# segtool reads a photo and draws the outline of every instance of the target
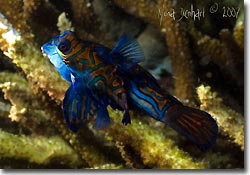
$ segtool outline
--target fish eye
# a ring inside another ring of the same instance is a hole
[[[65,54],[67,52],[70,50],[70,44],[69,40],[63,40],[59,43],[58,48],[61,52]]]

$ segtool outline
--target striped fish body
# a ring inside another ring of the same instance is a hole
[[[123,80],[128,91],[128,100],[131,106],[135,106],[145,112],[149,115],[156,120],[160,121],[168,125],[178,132],[186,137],[198,146],[200,150],[205,151],[211,147],[215,142],[217,137],[218,131],[218,127],[214,119],[207,113],[203,111],[185,106],[179,101],[177,99],[161,89],[158,84],[154,77],[141,67],[142,66],[137,65],[128,72],[122,74],[126,75]]]
[[[68,66],[71,73],[76,77],[84,82],[83,84],[88,88],[90,93],[94,100],[98,102],[101,105],[105,107],[111,103],[124,111],[124,116],[122,120],[122,123],[126,124],[130,123],[130,118],[128,109],[127,98],[127,94],[125,89],[123,86],[122,76],[121,78],[117,73],[116,75],[116,65],[112,64],[108,64],[103,61],[100,57],[100,52],[95,51],[98,48],[104,48],[101,45],[89,42],[81,41],[71,32],[66,32],[58,41],[59,43],[63,43],[63,47],[58,46],[60,54],[63,59],[63,62]],[[68,48],[67,43],[69,46]]]

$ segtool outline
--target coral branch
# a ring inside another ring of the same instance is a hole
[[[244,49],[244,22],[240,22],[236,24],[234,28],[233,34],[234,38],[238,45],[241,49]]]
[[[232,138],[234,142],[240,146],[243,151],[244,149],[244,117],[230,108],[224,105],[223,102],[222,98],[218,97],[217,93],[215,92],[211,92],[211,87],[202,85],[197,88],[197,92],[201,103],[201,109],[206,111],[212,115],[216,120],[218,123],[221,132],[227,134],[231,138]]]
[[[158,25],[160,24],[160,19],[159,21],[158,15],[157,2],[156,2],[145,0],[136,1],[132,0],[113,0],[117,5],[129,13],[141,18],[145,21],[149,22],[157,26]]]
[[[12,0],[8,0],[10,1],[0,1],[0,11],[9,21],[13,26],[17,30],[28,38],[32,38],[33,36],[30,31],[31,31],[30,27],[25,23],[27,22],[26,19],[25,15],[23,12],[23,5],[22,1],[18,0],[19,1]]]
[[[188,100],[192,103],[194,99],[194,95],[195,79],[196,79],[193,71],[192,57],[190,52],[189,43],[186,35],[186,31],[182,28],[185,27],[180,24],[182,23],[178,23],[171,18],[170,17],[168,18],[164,18],[162,30],[166,31],[166,39],[168,47],[168,50],[171,58],[173,73],[175,80],[174,84],[175,86],[175,95],[179,98],[184,100]],[[170,1],[163,0],[159,2],[159,7],[163,7],[163,9],[161,10],[165,10],[169,11],[173,9],[172,2]]]
[[[75,31],[78,33],[79,37],[83,38],[87,40],[98,42],[109,46],[113,44],[113,42],[106,33],[102,30],[101,29],[101,23],[98,17],[94,11],[91,1],[87,0],[73,0],[75,1],[70,1],[71,5],[71,8],[74,9],[73,12],[73,24],[75,24]]]
[[[9,113],[11,106],[8,104],[1,101],[0,102],[0,116],[4,117],[9,115]]]
[[[11,58],[16,65],[22,68],[22,69],[31,83],[34,89],[39,93],[39,88],[47,91],[50,97],[59,103],[61,103],[68,85],[59,75],[55,70],[50,64],[47,59],[41,55],[41,51],[25,39],[19,36],[13,43],[8,42],[8,40],[3,37],[0,44],[4,45],[0,48],[5,51],[4,53],[10,58]],[[62,135],[72,146],[81,156],[81,158],[87,162],[90,167],[100,166],[106,164],[106,160],[104,155],[95,147],[86,143],[82,143],[80,140],[85,139],[80,137],[83,135],[71,133],[68,129],[63,120],[61,116],[61,110],[56,105],[52,108],[50,103],[43,100],[40,104],[45,112],[50,115],[50,119],[57,128]],[[3,49],[7,46],[8,50]],[[12,109],[16,111],[16,107]],[[20,107],[24,107],[21,104]]]
[[[47,124],[48,116],[40,106],[40,99],[33,95],[31,90],[26,80],[17,74],[1,72],[0,75],[0,87],[4,93],[4,97],[11,102],[12,106],[11,105],[9,117],[12,121],[14,121],[18,122],[27,128],[33,133],[40,134],[49,135],[48,133],[52,134],[55,132],[51,126]],[[42,131],[41,128],[45,128]],[[49,126],[51,127],[46,127]]]
[[[228,33],[228,30],[222,30],[221,33],[222,40],[216,39],[204,34],[203,34],[195,29],[195,27],[191,27],[193,28],[190,28],[189,33],[191,34],[196,53],[202,58],[207,57],[216,63],[230,78],[238,82],[238,86],[243,84],[243,80],[241,75],[235,66],[235,61],[236,63],[237,59],[241,59],[239,54],[234,54],[236,49],[236,53],[238,49],[230,45],[236,41],[232,41],[232,36],[231,38],[231,42],[226,42],[228,41],[230,37]]]
[[[10,112],[10,117],[11,119],[19,122],[23,125],[30,129],[34,133],[41,133],[45,134],[48,129],[50,135],[53,134],[52,129],[56,126],[63,138],[69,142],[77,153],[80,154],[81,158],[87,162],[90,167],[100,166],[106,164],[106,160],[104,156],[97,147],[90,144],[85,141],[86,136],[79,133],[75,134],[69,131],[63,120],[61,116],[60,108],[58,108],[56,104],[54,104],[47,99],[46,96],[39,98],[41,94],[34,95],[28,84],[26,80],[16,74],[6,73],[2,72],[0,75],[0,82],[9,81],[2,84],[0,84],[0,88],[2,88],[5,94],[5,98],[11,101],[12,105]],[[86,127],[85,131],[85,135],[88,131],[87,138],[91,134]],[[44,122],[48,122],[49,119],[53,122],[45,125]],[[116,166],[111,164],[110,166]]]
[[[5,55],[12,59],[15,64],[23,70],[27,77],[32,83],[37,85],[41,88],[47,91],[49,95],[53,98],[58,101],[62,100],[65,90],[68,86],[66,82],[62,80],[61,76],[55,70],[49,62],[48,59],[43,57],[41,53],[40,49],[31,44],[29,40],[22,38],[13,32],[13,29],[9,28],[6,30],[0,30],[0,34],[3,33],[0,37],[0,49],[3,50]],[[49,79],[46,77],[51,77]]]
[[[5,158],[26,159],[31,163],[44,164],[42,165],[48,164],[54,161],[58,161],[59,164],[67,164],[73,168],[79,166],[79,160],[78,156],[67,143],[60,138],[55,136],[47,138],[45,137],[35,137],[20,135],[16,135],[0,130],[0,154],[1,158]]]
[[[60,14],[58,18],[57,26],[60,32],[64,32],[65,30],[69,30],[74,31],[74,27],[72,27],[72,25],[71,21],[68,21],[70,20],[66,17],[66,13],[64,12]]]
[[[23,0],[23,8],[24,14],[27,20],[28,17],[31,17],[35,10],[36,11],[38,9],[42,2],[40,1],[42,0]]]
[[[120,152],[121,155],[124,160],[125,160],[127,167],[132,168],[134,168],[141,169],[146,167],[143,163],[139,154],[140,153],[132,149],[129,144],[125,145],[124,144],[124,143],[119,141],[115,141],[117,142],[115,143]]]
[[[105,130],[105,134],[107,138],[117,141],[121,144],[126,145],[128,144],[140,155],[143,162],[146,166],[153,168],[160,168],[183,169],[187,168],[190,169],[200,169],[205,168],[203,162],[196,162],[186,153],[181,150],[176,146],[174,141],[169,138],[166,138],[163,133],[160,132],[151,128],[146,124],[136,119],[133,119],[132,124],[125,127],[121,125],[120,118],[122,117],[117,117],[122,114],[111,110],[109,112],[114,121],[114,124]],[[130,161],[133,162],[133,160]]]
[[[169,17],[164,17],[164,20],[161,20],[162,16],[159,16],[159,13],[165,13],[165,11],[170,11],[173,9],[172,2],[168,0],[160,0],[155,3],[151,1],[144,0],[140,1],[127,0],[123,1],[119,0],[114,0],[114,2],[124,9],[125,9],[130,13],[135,15],[152,24],[156,25],[160,28],[162,32],[166,34],[166,41],[168,46],[168,50],[171,58],[173,70],[173,75],[175,79],[174,86],[175,84],[175,94],[178,98],[189,101],[190,105],[194,102],[195,86],[195,76],[193,72],[192,57],[188,45],[188,40],[186,34],[186,32],[183,27],[181,23],[177,23],[173,18]]]

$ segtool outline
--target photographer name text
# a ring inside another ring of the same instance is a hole
[[[158,15],[160,22],[160,24],[161,26],[164,19],[164,18],[169,17],[178,22],[184,19],[191,19],[195,21],[198,20],[204,19],[206,14],[207,13],[215,14],[218,13],[218,15],[221,15],[221,17],[226,18],[238,18],[240,10],[240,7],[230,7],[224,6],[220,7],[218,3],[215,3],[209,7],[209,9],[208,13],[205,8],[194,8],[193,4],[191,4],[189,9],[180,8],[178,16],[178,19],[177,16],[177,11],[174,9],[170,9],[166,10],[164,6],[163,7],[158,9]],[[220,10],[220,14],[219,12]]]

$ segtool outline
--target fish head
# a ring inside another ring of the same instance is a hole
[[[49,41],[42,46],[41,49],[43,53],[44,54],[48,57],[50,61],[56,68],[60,68],[61,66],[65,64],[63,60],[74,50],[74,46],[79,42],[74,33],[74,32],[67,30],[62,33],[61,34],[54,37]]]
[[[61,34],[57,36],[54,37],[42,46],[41,49],[44,55],[48,57],[50,61],[55,67],[60,74],[66,81],[71,82],[72,82],[71,75],[72,72],[71,72],[69,67],[65,64],[64,60],[66,55],[70,53],[72,50],[71,44],[74,43],[72,40],[76,40],[75,34],[73,32],[69,31],[66,31]]]

